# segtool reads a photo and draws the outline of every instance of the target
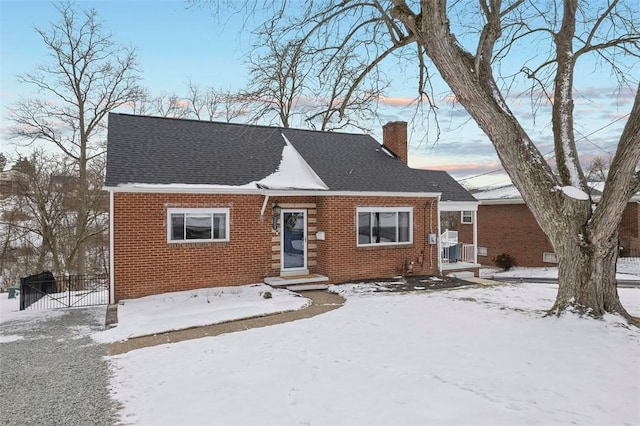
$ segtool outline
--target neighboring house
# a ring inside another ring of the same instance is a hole
[[[484,190],[474,193],[475,198],[479,199],[478,216],[478,261],[484,265],[492,265],[495,257],[500,254],[505,253],[514,257],[517,266],[530,267],[553,266],[557,263],[556,257],[550,242],[538,224],[516,188],[512,185]],[[619,227],[620,256],[637,256],[640,251],[640,194],[636,194],[630,201],[623,213],[622,221]],[[595,183],[591,185],[593,198],[597,201],[599,195],[598,186],[603,184]]]
[[[60,192],[64,192],[68,193],[77,194],[80,182],[79,177],[71,175],[51,175],[50,178],[50,186],[52,190]]]
[[[383,130],[384,146],[368,135],[328,132],[119,114],[109,114],[106,182],[105,189],[110,192],[111,272],[111,301],[173,291],[263,282],[273,285],[327,284],[408,274],[437,274],[452,270],[478,270],[473,239],[466,240],[468,257],[452,256],[444,250],[461,242],[450,240],[440,247],[440,215],[442,210],[477,213],[477,201],[445,172],[410,169],[407,165],[407,131],[405,122],[388,123]]]
[[[20,190],[24,190],[26,186],[28,181],[28,177],[23,173],[16,170],[9,170],[5,171],[0,171],[0,198],[4,198],[9,196],[18,194]]]

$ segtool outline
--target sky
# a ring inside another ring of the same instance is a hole
[[[111,367],[110,393],[118,408],[118,424],[129,425],[351,425],[633,425],[640,423],[640,331],[613,314],[597,320],[567,313],[561,317],[543,315],[554,301],[558,285],[530,282],[436,290],[438,281],[426,279],[411,292],[394,292],[394,283],[352,283],[330,287],[347,300],[343,306],[324,314],[291,322],[138,349],[105,358]],[[101,343],[193,325],[212,324],[273,311],[276,305],[285,310],[301,309],[306,299],[286,290],[274,290],[262,285],[201,289],[140,298],[118,305],[118,326],[101,332],[84,325],[70,325],[70,340],[89,336]],[[68,314],[70,310],[18,310],[18,299],[9,299],[0,297],[0,345],[18,347],[43,336],[32,331],[42,320]],[[640,313],[640,288],[618,288],[621,302],[632,315]],[[88,308],[98,318],[104,318],[105,306]],[[273,293],[271,300],[259,296],[266,287]]]
[[[217,16],[208,8],[189,8],[184,0],[81,0],[76,3],[80,8],[95,8],[106,29],[112,33],[114,41],[136,48],[143,79],[142,83],[154,96],[186,93],[186,84],[189,80],[203,87],[213,86],[220,89],[238,90],[244,87],[248,78],[244,58],[253,44],[249,29],[264,18],[260,16]],[[434,91],[439,105],[438,116],[441,137],[436,138],[435,123],[415,115],[415,108],[410,104],[417,92],[413,66],[401,67],[393,60],[384,65],[388,75],[393,75],[393,82],[381,102],[378,121],[369,125],[375,138],[381,142],[383,124],[389,121],[401,120],[410,122],[409,166],[420,168],[447,170],[456,178],[472,187],[507,184],[509,179],[500,170],[499,161],[489,141],[459,105],[452,103],[450,91],[440,82],[434,81]],[[47,60],[47,52],[34,28],[46,28],[59,17],[52,3],[39,0],[0,0],[0,151],[15,156],[16,148],[8,138],[7,107],[22,98],[37,96],[29,86],[19,84],[15,76],[30,71]],[[632,91],[617,92],[615,81],[592,64],[578,69],[576,100],[577,136],[579,146],[586,158],[611,155],[631,105]],[[522,98],[512,100],[511,106],[543,154],[551,151],[549,111],[548,105],[543,105],[535,118]]]

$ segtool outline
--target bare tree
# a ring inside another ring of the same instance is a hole
[[[79,180],[78,193],[78,217],[75,232],[79,241],[84,241],[88,231],[88,168],[91,160],[103,154],[104,138],[99,137],[104,127],[107,114],[117,108],[135,101],[140,93],[135,51],[115,44],[110,34],[105,31],[95,10],[83,11],[80,18],[72,3],[61,3],[56,6],[60,16],[60,22],[52,23],[50,29],[36,29],[51,57],[51,61],[37,67],[34,72],[19,75],[19,81],[35,87],[43,94],[43,98],[20,101],[10,109],[9,117],[15,124],[14,136],[30,142],[44,141],[52,144],[74,162]],[[80,245],[73,270],[83,274],[85,268],[85,249]]]
[[[75,270],[78,250],[83,247],[88,251],[87,273],[104,273],[104,254],[108,245],[106,234],[108,227],[108,198],[102,188],[104,180],[104,162],[93,161],[88,170],[87,212],[86,222],[83,227],[87,230],[81,239],[76,233],[78,225],[79,180],[72,161],[62,155],[53,155],[40,148],[34,151],[28,159],[23,159],[21,170],[25,177],[18,192],[3,201],[3,213],[0,219],[0,226],[2,273],[13,278],[30,274],[35,271],[50,270],[57,275]]]
[[[588,182],[605,182],[608,174],[609,166],[612,158],[605,158],[601,156],[596,156],[591,162],[586,171],[586,177]]]
[[[6,285],[11,285],[7,283],[17,283],[20,277],[28,275],[33,272],[32,268],[36,261],[37,253],[38,249],[36,240],[37,234],[31,234],[28,228],[22,224],[30,218],[24,212],[19,200],[14,196],[10,196],[0,200],[0,274],[2,283]]]
[[[176,94],[168,94],[164,93],[157,96],[152,96],[145,90],[138,96],[136,100],[130,103],[131,109],[134,114],[156,116],[160,117],[181,118],[185,118],[189,116],[190,112],[188,101],[180,97]]]
[[[331,130],[342,129],[349,126],[367,130],[363,123],[375,116],[378,101],[387,82],[379,75],[374,78],[365,77],[357,87],[352,84],[365,65],[347,45],[340,51],[334,51],[313,45],[308,37],[287,39],[287,34],[275,27],[275,21],[264,24],[257,33],[256,49],[248,55],[248,67],[250,71],[250,82],[243,97],[251,109],[256,111],[250,121],[255,122],[265,119],[288,128],[296,117],[318,130]]]
[[[246,103],[241,94],[217,89],[211,87],[205,90],[201,89],[196,83],[189,81],[187,85],[187,99],[190,116],[194,116],[197,120],[218,121],[230,122],[238,118],[248,114],[248,109],[245,107]]]
[[[312,106],[306,114],[306,120],[312,128],[319,130],[336,130],[352,127],[367,131],[371,130],[365,124],[376,116],[378,101],[383,94],[383,89],[389,84],[379,75],[374,78],[367,78],[355,88],[352,83],[357,79],[360,72],[366,66],[351,49],[346,48],[338,52],[329,52],[317,51],[309,55],[314,65],[313,72],[313,79],[308,79],[307,87],[311,89],[308,97]]]
[[[623,211],[631,196],[640,189],[640,96],[637,66],[640,55],[640,18],[636,0],[611,0],[601,3],[582,1],[487,0],[469,1],[424,0],[409,2],[402,0],[330,0],[308,3],[303,16],[287,17],[285,3],[276,0],[272,7],[277,13],[271,19],[294,40],[302,38],[313,40],[325,50],[342,51],[348,46],[368,61],[353,82],[355,88],[386,59],[391,57],[414,64],[417,70],[419,95],[433,101],[429,86],[432,75],[438,74],[494,145],[503,166],[554,247],[559,263],[559,288],[555,303],[550,312],[559,314],[569,309],[599,317],[608,312],[631,318],[619,301],[615,276],[618,251],[618,229]],[[617,145],[601,198],[595,201],[590,195],[574,136],[574,97],[575,71],[579,60],[589,57],[596,61],[595,73],[605,69],[618,78],[619,83],[635,93],[635,100]],[[550,102],[556,169],[543,156],[522,123],[509,108],[509,77],[513,80],[525,76],[543,97],[533,97],[534,103]],[[350,99],[347,95],[342,102],[343,108]]]
[[[58,275],[66,270],[60,241],[58,237],[60,228],[69,226],[71,216],[65,206],[68,193],[57,189],[52,183],[52,177],[57,176],[66,176],[70,170],[69,163],[63,158],[45,155],[42,149],[38,149],[22,164],[29,164],[21,168],[26,178],[16,196],[12,197],[12,209],[8,210],[3,220],[3,225],[15,235],[13,246],[22,249],[22,257],[35,252],[35,258],[31,260],[31,268],[40,271],[48,268]],[[24,273],[34,271],[20,271]]]
[[[274,30],[270,24],[265,24],[258,33],[259,40],[258,45],[263,45],[266,50],[262,54],[250,56],[248,60],[249,74],[249,82],[247,91],[243,93],[243,97],[249,103],[257,106],[251,121],[255,122],[265,118],[286,128],[290,127],[292,118],[300,112],[298,105],[304,93],[304,85],[305,79],[311,68],[302,41],[295,39],[280,43]]]

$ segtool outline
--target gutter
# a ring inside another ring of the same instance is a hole
[[[174,194],[180,193],[207,194],[250,195],[289,196],[346,196],[351,197],[355,196],[368,197],[374,196],[387,197],[426,198],[433,198],[441,196],[441,192],[401,192],[379,191],[333,191],[329,190],[285,188],[281,189],[225,187],[220,188],[212,187],[187,186],[183,187],[168,187],[159,185],[157,186],[104,186],[103,190],[115,193],[151,193]]]

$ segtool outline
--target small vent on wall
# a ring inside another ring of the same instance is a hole
[[[487,256],[487,248],[485,247],[478,247],[478,251],[477,252],[478,256]]]
[[[557,263],[557,259],[555,253],[553,252],[543,252],[543,262],[552,263]]]

